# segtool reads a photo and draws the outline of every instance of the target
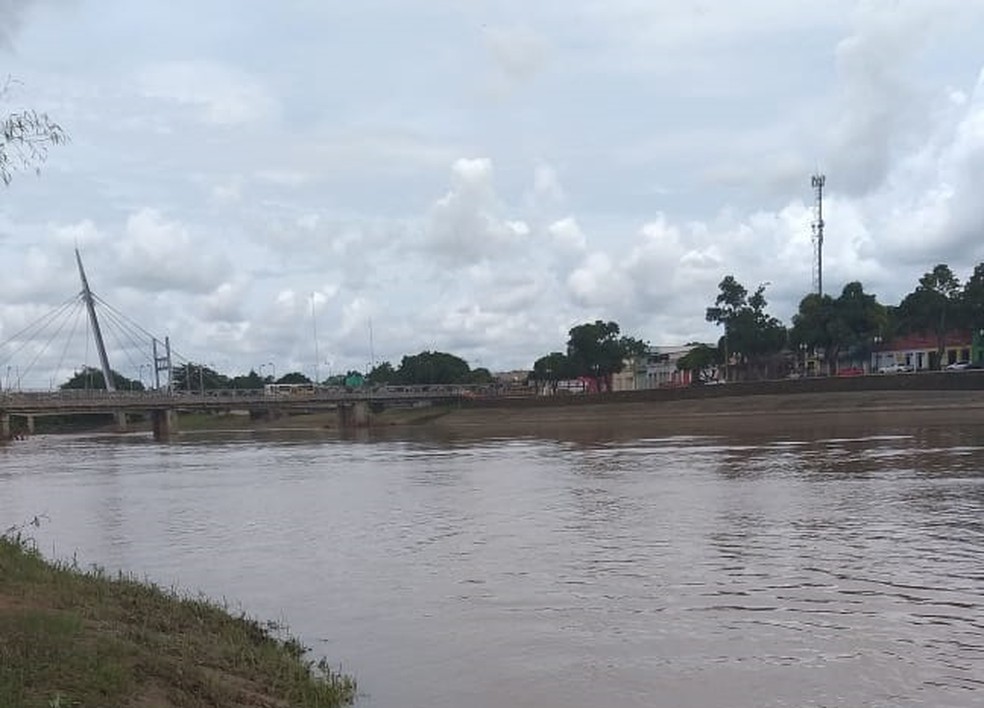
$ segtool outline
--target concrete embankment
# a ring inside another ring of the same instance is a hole
[[[984,372],[971,372],[761,382],[609,394],[596,396],[543,397],[514,400],[505,399],[481,401],[458,408],[432,424],[450,434],[579,436],[583,434],[616,437],[677,434],[778,433],[824,428],[836,433],[862,429],[894,429],[984,423]]]

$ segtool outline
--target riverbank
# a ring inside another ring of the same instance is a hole
[[[616,438],[703,434],[782,434],[822,427],[833,432],[849,432],[854,429],[948,426],[955,423],[984,423],[984,390],[922,391],[896,390],[756,395],[637,401],[619,399],[594,403],[571,402],[562,405],[472,406],[452,410],[431,423],[448,434],[501,436],[532,435],[551,437],[577,437],[583,434]]]
[[[46,561],[20,537],[0,536],[0,705],[22,708],[137,706],[141,708],[246,708],[330,707],[351,703],[356,688],[353,680],[305,658],[305,649],[294,638],[279,638],[277,628],[230,612],[204,599],[190,599],[129,577],[110,577],[98,570],[83,571],[71,566]]]
[[[923,428],[980,422],[984,427],[984,390],[881,390],[722,396],[652,399],[621,396],[597,396],[479,401],[459,405],[387,410],[373,416],[372,432],[381,434],[438,436],[443,438],[540,437],[559,439],[620,439],[682,435],[783,435],[822,428],[832,434],[848,434],[861,429],[899,430],[915,426]],[[248,427],[257,430],[338,430],[338,418],[333,412],[283,417],[272,421],[253,421]],[[203,415],[178,424],[183,432],[215,430],[234,426],[236,422]]]

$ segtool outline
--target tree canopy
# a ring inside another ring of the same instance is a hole
[[[793,347],[816,352],[822,352],[825,360],[832,370],[836,371],[842,358],[846,358],[854,365],[867,359],[877,341],[887,335],[889,327],[887,309],[878,303],[874,295],[865,293],[862,283],[855,281],[845,285],[839,297],[835,299],[827,295],[808,294],[800,303],[799,310],[793,318],[793,326],[790,332],[790,343]]]
[[[767,358],[783,349],[786,342],[786,329],[778,319],[766,313],[767,302],[764,295],[766,284],[761,284],[752,294],[732,276],[728,275],[719,284],[719,291],[713,307],[706,308],[705,320],[724,326],[724,333],[719,342],[719,348],[722,352],[722,359],[728,366],[733,360],[742,370],[752,365],[760,369],[767,369]]]
[[[420,384],[466,384],[470,382],[471,369],[464,359],[449,353],[425,351],[415,355],[404,356],[396,373],[396,383],[409,385]]]
[[[615,321],[597,321],[575,326],[569,332],[567,351],[568,371],[575,376],[586,376],[596,380],[599,390],[611,388],[611,376],[623,370],[625,360],[645,353],[649,346],[645,342],[628,336],[620,336],[620,327]]]
[[[105,378],[101,369],[89,366],[85,366],[74,374],[70,379],[58,387],[63,390],[106,390]],[[111,374],[115,389],[119,391],[143,391],[145,387],[142,382],[128,378],[111,369]]]

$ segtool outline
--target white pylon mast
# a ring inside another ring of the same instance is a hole
[[[85,274],[79,250],[75,249],[77,262],[82,285],[82,296],[86,306],[93,331],[97,350],[104,378],[106,390],[112,392],[116,390],[112,379],[111,372],[105,347],[95,310],[94,299]]]
[[[825,174],[814,174],[811,179],[811,183],[816,195],[815,220],[812,225],[813,239],[813,289],[819,296],[823,296],[823,263],[822,258],[824,234],[823,201],[823,192],[825,185]]]

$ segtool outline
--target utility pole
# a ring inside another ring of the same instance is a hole
[[[82,283],[82,296],[86,306],[93,331],[98,354],[105,382],[106,391],[112,392],[116,390],[112,379],[110,367],[101,331],[95,310],[93,295],[89,286],[78,249],[76,247],[75,252],[80,276]]]

